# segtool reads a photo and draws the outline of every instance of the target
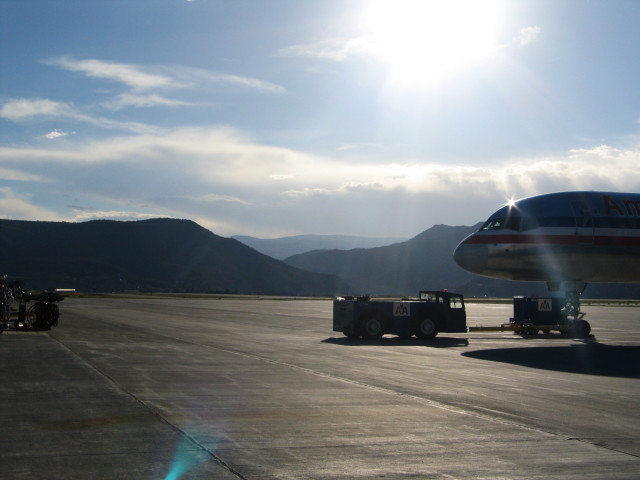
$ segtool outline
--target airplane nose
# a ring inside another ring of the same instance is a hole
[[[461,267],[466,270],[480,275],[486,269],[488,256],[488,246],[485,244],[468,244],[463,241],[456,248],[453,255],[455,262]]]

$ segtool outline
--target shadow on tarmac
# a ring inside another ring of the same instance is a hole
[[[467,339],[443,337],[438,336],[437,338],[433,339],[404,338],[396,337],[386,337],[376,340],[368,340],[344,337],[331,337],[321,341],[324,343],[329,343],[337,345],[350,346],[359,346],[363,345],[370,346],[423,346],[437,348],[443,348],[467,346],[469,343]]]
[[[463,356],[483,360],[507,363],[534,368],[565,372],[604,376],[632,378],[640,378],[640,346],[609,346],[593,342],[586,342],[582,344],[554,347],[533,347],[488,349],[462,353]]]

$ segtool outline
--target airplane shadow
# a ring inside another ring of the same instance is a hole
[[[564,346],[509,348],[488,349],[461,353],[466,357],[497,362],[507,363],[534,368],[573,373],[604,376],[632,378],[640,378],[640,346],[610,346],[594,342],[587,342],[583,344]]]
[[[386,337],[376,340],[371,340],[357,339],[345,337],[330,337],[321,341],[324,343],[329,343],[337,345],[350,346],[422,346],[436,348],[443,348],[467,346],[469,343],[467,339],[462,338],[438,337],[434,339],[403,338],[397,337]]]

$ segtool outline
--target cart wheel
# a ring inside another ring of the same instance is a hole
[[[29,308],[25,317],[24,327],[25,326],[30,329],[35,329],[37,325],[37,317],[35,309],[35,305],[34,305]]]
[[[590,325],[587,321],[583,320],[576,320],[572,326],[570,331],[572,336],[579,338],[585,338],[589,336],[590,332]]]

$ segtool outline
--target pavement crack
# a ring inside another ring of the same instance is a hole
[[[213,461],[241,480],[247,480],[245,477],[212,451],[183,429],[171,422],[158,410],[126,389],[111,376],[86,360],[77,353],[70,347],[55,337],[49,336],[53,339],[83,364],[107,380],[115,389],[128,396],[136,402],[150,414],[159,421],[164,424],[184,438],[199,450],[206,453]]]

